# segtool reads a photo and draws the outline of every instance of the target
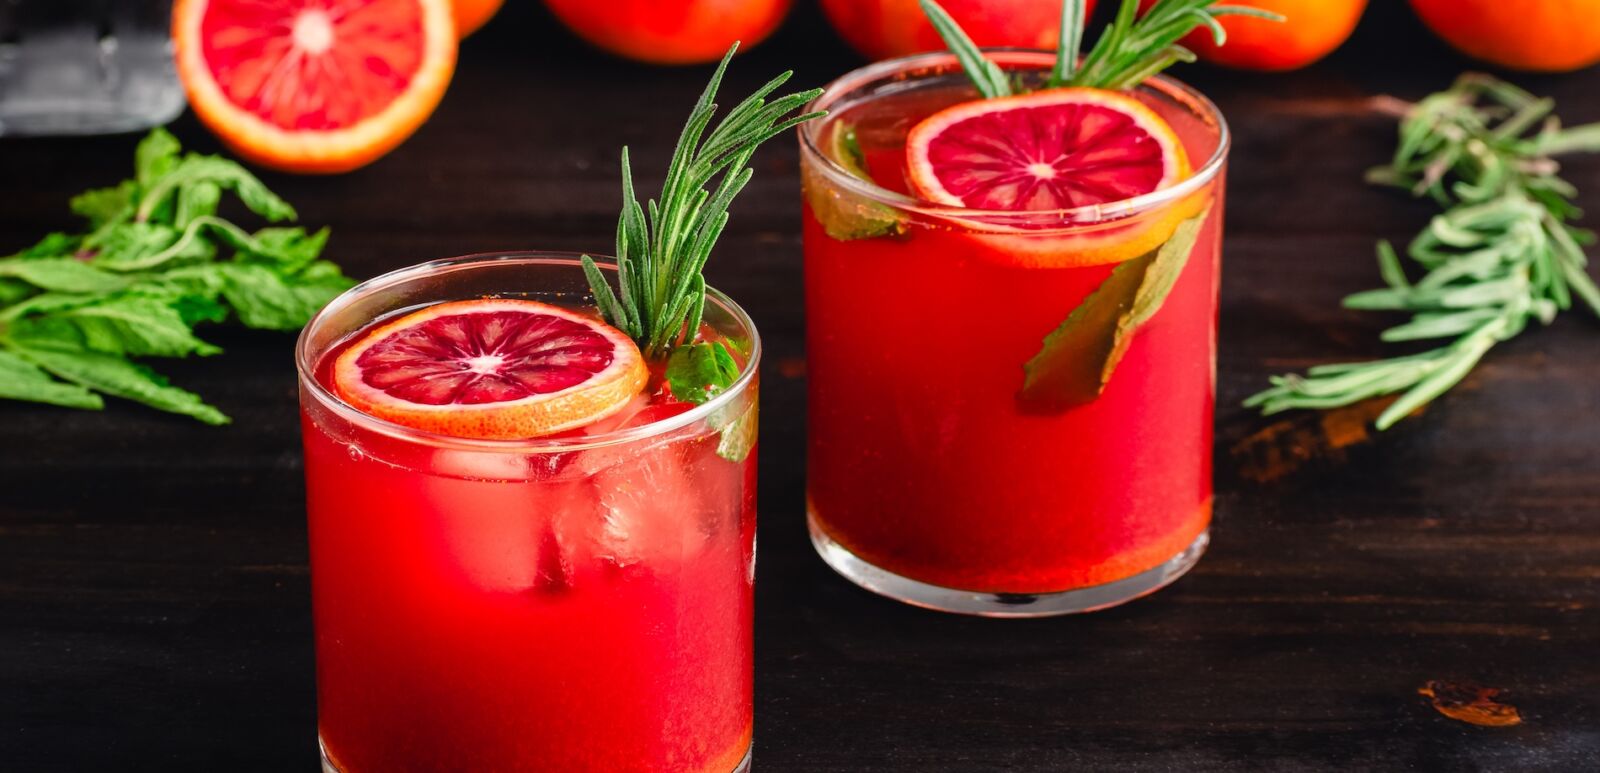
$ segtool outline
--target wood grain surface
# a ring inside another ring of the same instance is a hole
[[[754,313],[769,346],[762,423],[756,761],[759,771],[1597,770],[1600,758],[1600,324],[1577,313],[1497,348],[1459,389],[1396,431],[1309,459],[1264,457],[1286,432],[1318,433],[1315,417],[1275,428],[1236,406],[1270,374],[1336,358],[1378,356],[1383,316],[1340,309],[1342,295],[1377,284],[1373,240],[1408,238],[1426,222],[1431,206],[1362,184],[1361,173],[1393,150],[1394,126],[1365,103],[1378,93],[1414,98],[1444,86],[1468,64],[1429,37],[1396,0],[1379,0],[1347,49],[1306,72],[1270,76],[1191,67],[1182,74],[1219,102],[1235,129],[1222,294],[1217,519],[1211,551],[1189,577],[1149,599],[1090,616],[1006,623],[930,614],[876,598],[832,575],[807,544],[803,519],[804,378],[796,147],[782,140],[766,148],[707,274]],[[315,770],[315,707],[302,477],[290,336],[225,328],[206,331],[227,354],[160,367],[236,418],[221,430],[113,400],[103,414],[0,403],[0,770]],[[334,227],[328,254],[360,278],[439,256],[518,248],[609,250],[618,200],[618,148],[631,144],[641,190],[657,189],[677,129],[707,74],[706,68],[652,69],[609,58],[570,40],[533,0],[517,0],[463,48],[458,78],[432,122],[393,155],[358,173],[320,179],[264,175],[313,224]],[[0,254],[74,224],[64,204],[72,193],[125,177],[136,136],[0,141]],[[804,1],[778,37],[736,62],[726,92],[733,96],[791,65],[801,86],[817,85],[859,64]],[[1515,78],[1533,91],[1555,95],[1568,122],[1600,120],[1600,69],[1574,75]],[[1432,704],[1463,692],[1516,708],[1520,725],[1480,727]],[[1576,159],[1567,170],[1590,210],[1600,211],[1600,162]],[[217,143],[188,116],[173,127],[192,148],[215,151]]]

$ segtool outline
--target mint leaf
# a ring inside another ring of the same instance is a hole
[[[249,235],[235,228],[219,229],[216,234],[239,252],[241,260],[251,258],[273,264],[279,269],[291,272],[298,271],[315,260],[321,254],[329,235],[327,227],[309,235],[303,228],[267,227]]]
[[[221,266],[223,282],[221,293],[245,325],[256,328],[294,330],[304,325],[315,312],[344,290],[353,285],[331,262],[317,261],[298,274],[284,275],[265,265],[241,263],[225,264]]]
[[[722,342],[710,342],[677,347],[669,357],[665,375],[672,394],[678,400],[695,404],[703,404],[731,385],[739,376],[739,365]]]
[[[0,308],[23,301],[38,292],[37,288],[21,280],[12,278],[0,278]]]
[[[43,258],[30,260],[0,261],[0,276],[17,278],[44,290],[74,293],[110,293],[125,287],[128,283],[127,278],[100,270],[74,258]]]
[[[1018,399],[1027,409],[1053,413],[1096,399],[1108,382],[1137,329],[1150,319],[1160,308],[1187,261],[1210,208],[1180,223],[1171,237],[1157,249],[1117,265],[1108,278],[1075,309],[1058,328],[1045,337],[1041,350],[1024,365],[1024,380]]]
[[[905,234],[906,227],[903,217],[893,208],[837,186],[808,164],[802,168],[802,193],[813,214],[830,237],[842,241]],[[853,126],[836,122],[829,139],[830,157],[852,175],[866,182],[875,184],[866,168],[866,159]]]
[[[149,189],[160,178],[166,175],[178,164],[181,147],[176,138],[166,129],[157,127],[138,143],[135,152],[135,182],[144,189]]]
[[[44,292],[32,295],[20,301],[10,304],[0,311],[0,328],[4,328],[29,315],[47,313],[86,306],[101,301],[99,297],[85,294]]]
[[[229,423],[228,417],[190,392],[170,385],[165,378],[142,366],[116,356],[91,352],[78,352],[18,347],[15,353],[61,379],[104,393],[137,401],[158,409],[189,416],[208,424],[217,425]]]
[[[181,295],[170,301],[170,305],[186,325],[192,325],[202,322],[220,323],[226,320],[228,315],[227,307],[217,301],[213,296],[197,295]]]
[[[116,186],[89,190],[72,198],[68,203],[71,211],[89,220],[92,228],[97,228],[112,222],[131,217],[138,185],[130,179]]]
[[[99,410],[103,408],[103,401],[99,396],[81,386],[56,381],[35,365],[5,350],[0,350],[0,399],[9,399],[39,402],[73,408]]]
[[[666,378],[673,395],[679,400],[695,404],[705,403],[731,386],[739,376],[740,368],[727,345],[721,342],[704,342],[676,348],[668,359]],[[736,463],[744,461],[757,441],[757,416],[756,403],[753,397],[742,404],[737,400],[720,408],[707,419],[708,425],[720,433],[716,453],[723,458]]]
[[[14,277],[44,290],[75,293],[109,293],[125,287],[129,282],[126,278],[100,270],[74,258],[40,258],[42,259],[0,261],[0,277]]]
[[[214,216],[220,204],[222,189],[216,184],[209,181],[201,181],[180,187],[174,217],[174,224],[177,228],[184,229],[200,218]]]
[[[96,236],[88,245],[96,251],[92,262],[95,266],[115,271],[127,271],[152,268],[167,260],[171,255],[155,261],[152,257],[162,253],[179,241],[183,233],[168,225],[153,223],[126,223],[109,228]],[[210,246],[196,240],[186,256],[195,260],[208,260],[214,252],[205,250]]]
[[[8,338],[23,346],[83,349],[114,355],[180,357],[196,354],[204,356],[220,353],[221,349],[194,336],[189,325],[177,309],[152,298],[124,297],[38,316],[24,317],[13,322],[7,332]]]
[[[199,297],[214,301],[220,295],[224,282],[223,276],[224,264],[205,263],[179,267],[155,273],[133,275],[138,280],[126,290],[125,294],[159,299],[174,303],[185,297]]]
[[[722,428],[716,452],[719,456],[731,462],[738,463],[743,462],[755,446],[758,434],[758,415],[757,404],[753,401],[733,422]]]
[[[866,170],[866,158],[855,129],[852,125],[839,122],[834,127],[834,138],[835,160],[851,173],[864,180],[872,180]]]
[[[52,257],[61,257],[72,256],[76,251],[81,238],[58,232],[54,232],[47,235],[37,243],[10,256],[6,259],[34,259]]]
[[[274,194],[254,176],[237,163],[215,156],[204,156],[191,154],[178,163],[169,171],[145,187],[141,197],[136,216],[139,221],[148,221],[180,186],[189,186],[204,182],[215,184],[221,189],[233,191],[250,210],[272,222],[295,219],[295,210],[285,201]]]

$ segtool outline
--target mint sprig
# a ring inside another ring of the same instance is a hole
[[[784,118],[821,94],[820,88],[766,101],[793,74],[784,71],[734,107],[714,128],[709,127],[718,106],[712,101],[738,45],[734,44],[719,63],[681,133],[668,170],[660,199],[641,205],[635,195],[627,148],[622,150],[623,206],[618,224],[615,247],[620,292],[615,292],[589,255],[581,258],[598,308],[605,320],[633,338],[647,358],[661,358],[680,345],[695,341],[706,297],[702,268],[729,219],[728,206],[754,175],[749,163],[757,146],[805,121],[825,115],[819,112]]]
[[[1219,46],[1226,42],[1226,33],[1217,18],[1233,14],[1282,21],[1284,17],[1258,8],[1217,4],[1220,0],[1158,0],[1140,16],[1138,0],[1122,0],[1114,20],[1079,64],[1085,21],[1084,0],[1064,0],[1056,61],[1043,87],[1086,87],[1113,90],[1129,90],[1177,63],[1195,61],[1194,53],[1177,42],[1197,27],[1206,26]],[[1009,96],[1027,89],[1009,79],[997,64],[988,59],[944,9],[933,0],[920,0],[921,8],[980,93],[986,99]]]
[[[88,231],[80,234],[51,233],[31,247],[0,260],[0,399],[32,401],[85,409],[103,409],[103,394],[120,397],[212,424],[228,423],[228,417],[189,391],[177,387],[133,358],[211,356],[222,350],[195,335],[195,325],[234,317],[251,328],[297,330],[327,301],[353,284],[333,263],[318,259],[329,232],[279,226],[249,232],[216,214],[226,191],[235,194],[249,210],[274,223],[295,219],[296,211],[240,165],[221,157],[184,153],[172,134],[157,128],[137,145],[134,177],[112,187],[92,190],[73,198],[69,207],[88,221]]]

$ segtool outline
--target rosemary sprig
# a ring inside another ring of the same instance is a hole
[[[1085,21],[1084,0],[1064,0],[1056,61],[1043,87],[1087,87],[1114,90],[1132,89],[1178,62],[1193,62],[1196,56],[1177,42],[1197,27],[1208,26],[1218,46],[1224,44],[1227,36],[1217,17],[1240,15],[1282,21],[1284,17],[1258,8],[1217,4],[1218,0],[1159,0],[1141,16],[1138,12],[1139,0],[1122,0],[1114,20],[1079,64]],[[1024,89],[1008,80],[999,67],[983,56],[982,52],[935,0],[921,0],[921,7],[984,98],[1004,97]]]
[[[1565,129],[1552,114],[1554,103],[1482,74],[1467,74],[1448,89],[1406,107],[1400,129],[1400,143],[1391,164],[1368,172],[1369,181],[1407,188],[1415,195],[1429,195],[1446,208],[1410,245],[1406,253],[1427,272],[1415,282],[1409,281],[1398,255],[1386,241],[1378,245],[1379,268],[1387,287],[1348,296],[1345,307],[1412,312],[1412,320],[1383,332],[1383,341],[1450,339],[1448,343],[1420,353],[1374,361],[1313,367],[1305,374],[1272,377],[1272,387],[1249,398],[1245,404],[1272,413],[1297,408],[1330,408],[1381,395],[1405,392],[1374,421],[1379,430],[1387,428],[1458,383],[1495,344],[1518,335],[1532,319],[1547,324],[1577,299],[1600,316],[1600,291],[1585,272],[1586,258],[1581,245],[1593,243],[1594,234],[1567,224],[1581,213],[1571,201],[1577,190],[1557,174],[1556,154],[1600,150],[1600,123]]]
[[[757,146],[805,121],[825,115],[819,112],[784,118],[821,94],[821,88],[767,101],[767,97],[791,77],[791,71],[779,74],[737,105],[708,133],[717,106],[713,101],[728,64],[737,49],[737,43],[724,56],[691,113],[670,162],[660,199],[641,205],[635,195],[627,148],[622,150],[623,206],[618,223],[615,248],[620,292],[614,292],[592,259],[586,255],[581,259],[598,307],[605,319],[634,339],[648,358],[660,358],[696,337],[704,304],[705,286],[702,270],[714,244],[729,220],[728,206],[754,175],[749,162]]]
[[[920,5],[923,12],[954,55],[981,95],[987,99],[1013,95],[1012,85],[1000,67],[983,55],[981,50],[940,5],[932,0],[921,0]]]

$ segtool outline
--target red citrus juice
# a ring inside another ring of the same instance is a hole
[[[385,425],[331,399],[330,364],[369,324],[315,353],[302,401],[317,653],[319,734],[332,769],[343,771],[681,771],[727,773],[739,767],[751,740],[755,452],[733,461],[723,454],[716,416],[755,406],[753,381],[721,409],[697,418],[659,386],[659,374],[623,411],[546,443],[460,442]]]
[[[939,588],[990,594],[1046,594],[1090,588],[1141,575],[1202,548],[1212,510],[1211,453],[1224,131],[1206,104],[1176,87],[1159,85],[1138,95],[1170,124],[1206,182],[1176,201],[1086,223],[1019,231],[905,203],[907,132],[925,116],[977,97],[960,77],[907,71],[884,79],[872,94],[841,94],[826,122],[809,127],[803,157],[809,399],[808,497],[814,537],[834,543],[873,568]],[[1019,398],[1024,364],[1040,350],[1042,340],[1109,276],[1115,264],[1072,266],[1071,251],[1085,245],[1171,232],[1176,218],[1207,212],[1185,266],[1157,314],[1138,330],[1098,399],[1062,410],[1040,411]],[[851,186],[830,133],[853,128],[854,177],[870,177],[870,187]]]

